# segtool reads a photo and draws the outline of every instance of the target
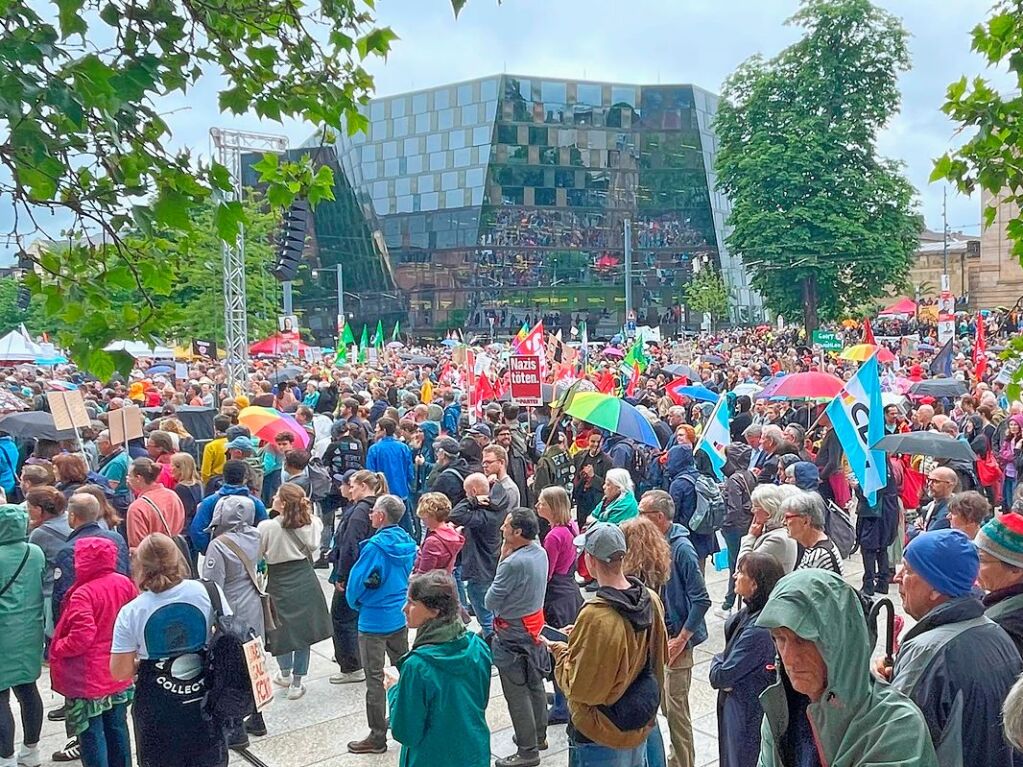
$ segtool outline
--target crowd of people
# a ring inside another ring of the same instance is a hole
[[[821,403],[756,398],[764,379],[823,366],[792,334],[761,329],[651,347],[649,367],[625,396],[657,434],[656,448],[566,415],[557,402],[529,410],[499,398],[478,403],[466,392],[451,350],[425,347],[437,364],[413,364],[392,348],[370,365],[304,363],[287,377],[256,365],[243,389],[229,392],[217,363],[192,363],[189,380],[173,381],[138,370],[126,381],[96,382],[72,370],[12,369],[6,384],[29,408],[46,410],[44,391],[60,379],[78,387],[93,424],[71,441],[1,435],[0,439],[0,766],[38,766],[42,716],[64,721],[69,741],[52,758],[102,767],[138,762],[143,767],[226,764],[229,752],[267,734],[274,713],[211,716],[211,659],[222,626],[239,625],[266,646],[281,706],[306,695],[312,645],[331,639],[336,667],[329,683],[364,687],[366,732],[345,747],[353,754],[384,754],[391,733],[407,765],[490,765],[491,668],[495,668],[514,731],[515,750],[495,760],[497,767],[538,766],[552,727],[567,725],[571,766],[693,767],[696,757],[690,695],[697,648],[709,641],[708,612],[724,619],[724,646],[711,660],[721,765],[1013,765],[1023,733],[1012,729],[1013,686],[1023,670],[1023,500],[1016,484],[1023,466],[1023,404],[1009,401],[995,361],[977,378],[964,341],[952,361],[964,393],[950,397],[893,396],[884,409],[885,433],[940,432],[968,445],[972,460],[889,454],[883,488],[868,502]],[[714,404],[670,397],[671,364],[688,366],[692,378],[727,402],[730,434],[720,475],[700,440]],[[879,635],[871,608],[895,587],[912,626],[892,620],[893,656],[871,661]],[[255,435],[238,419],[250,404],[291,414],[306,440],[287,429]],[[133,403],[149,414],[142,438],[116,444],[109,425],[116,411]],[[902,346],[886,381],[924,379],[927,353]],[[184,406],[212,410],[213,439],[196,439],[180,417]],[[727,594],[714,606],[705,581],[709,561],[728,570]],[[45,713],[38,682],[45,665],[63,704]],[[610,356],[594,352],[587,377],[598,380],[617,366]],[[863,581],[850,586],[844,575],[854,551],[863,560]],[[848,380],[857,364],[832,358],[822,368]],[[13,691],[22,719],[19,751],[10,699]]]

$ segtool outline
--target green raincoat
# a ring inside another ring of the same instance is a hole
[[[27,543],[28,527],[28,515],[19,505],[0,505],[0,590],[5,591],[0,598],[0,690],[6,690],[16,685],[34,683],[41,674],[43,646],[43,573],[46,561],[42,550],[36,545]],[[15,576],[24,558],[24,565]]]
[[[491,677],[491,653],[485,642],[474,633],[467,632],[457,618],[455,623],[429,622],[418,629],[414,648],[398,661],[399,681],[388,690],[391,729],[394,739],[402,744],[399,767],[437,767],[444,765],[463,767],[489,767],[492,761],[489,725],[486,720],[486,708],[489,701]]]
[[[816,746],[826,767],[937,767],[937,760],[923,715],[909,699],[875,678],[870,672],[870,650],[863,610],[853,589],[834,573],[819,569],[806,569],[791,573],[779,581],[756,623],[767,628],[787,627],[800,637],[815,643],[822,655],[828,670],[827,686],[821,698],[806,709]],[[762,727],[761,767],[784,767],[779,745],[790,725],[790,699],[786,692],[787,677],[779,659],[779,679],[760,696],[765,715]]]

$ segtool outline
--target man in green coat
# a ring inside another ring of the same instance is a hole
[[[874,767],[897,764],[903,767],[937,767],[937,760],[922,713],[908,698],[871,676],[869,663],[871,651],[862,606],[852,587],[831,571],[804,568],[779,580],[756,624],[770,629],[779,654],[778,681],[764,692],[760,698],[765,714],[762,726],[761,767],[781,767],[788,764],[800,764],[819,747],[821,761],[831,767]]]

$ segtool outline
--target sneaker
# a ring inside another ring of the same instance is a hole
[[[314,569],[330,569],[330,564],[325,556],[321,555],[321,556],[313,565]]]
[[[80,746],[77,737],[73,737],[59,750],[52,754],[51,760],[55,762],[68,762],[80,759]]]
[[[360,741],[352,741],[347,744],[347,748],[348,752],[356,754],[382,754],[387,752],[387,745],[386,740],[376,740],[371,735]]]
[[[282,673],[277,673],[273,678],[273,683],[279,686],[284,687],[291,687],[292,682],[292,678],[290,672],[286,675]]]
[[[530,752],[519,752],[508,757],[495,759],[495,767],[539,767],[541,762],[538,751]]]
[[[17,764],[21,767],[38,767],[41,763],[41,758],[39,752],[39,746],[38,743],[32,746],[22,745],[17,755]]]
[[[66,705],[62,704],[60,707],[52,710],[47,713],[47,719],[50,721],[64,721],[66,718]]]
[[[329,682],[336,685],[362,682],[366,679],[364,670],[360,669],[350,672],[340,672],[329,677]]]
[[[305,686],[301,684],[297,686],[292,685],[288,688],[287,697],[290,700],[296,700],[304,696],[306,690]]]
[[[713,613],[716,617],[723,619],[727,619],[734,614],[734,608],[727,608],[722,606],[720,607],[714,608]]]

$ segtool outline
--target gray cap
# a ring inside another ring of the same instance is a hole
[[[610,563],[616,559],[619,554],[624,555],[627,550],[625,535],[615,523],[599,522],[592,525],[582,534],[575,538],[574,542],[577,549],[581,549],[600,561]]]
[[[486,423],[478,423],[469,428],[469,433],[485,437],[489,439],[493,436],[491,429]]]
[[[447,436],[437,438],[433,443],[433,448],[435,451],[439,450],[451,456],[456,456],[460,453],[459,443],[452,438]]]

